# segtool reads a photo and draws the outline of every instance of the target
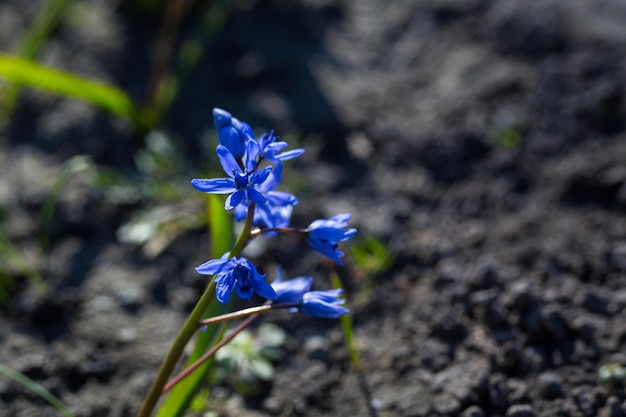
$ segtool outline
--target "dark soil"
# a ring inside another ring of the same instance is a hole
[[[350,211],[361,236],[373,236],[387,245],[395,260],[390,270],[366,277],[351,257],[340,271],[347,282],[364,375],[351,372],[338,322],[278,314],[267,318],[289,331],[288,351],[264,397],[245,398],[225,387],[219,416],[626,416],[626,394],[622,386],[601,384],[597,373],[604,364],[626,364],[626,78],[626,6],[623,1],[551,0],[421,0],[389,2],[372,0],[247,1],[227,19],[188,78],[162,127],[177,139],[186,168],[175,177],[181,187],[206,172],[212,129],[211,107],[220,106],[261,129],[273,128],[307,148],[307,155],[287,167],[285,177],[300,199],[292,222],[302,227],[313,219]],[[39,250],[39,215],[63,162],[77,154],[89,154],[99,165],[132,180],[140,177],[132,157],[144,146],[130,126],[89,105],[26,90],[9,125],[0,134],[0,203],[3,232],[46,280],[52,295],[42,296],[21,276],[0,324],[0,363],[19,370],[54,393],[78,416],[134,416],[171,341],[206,281],[192,269],[208,259],[209,247],[203,227],[183,232],[155,257],[116,238],[116,230],[138,212],[161,202],[143,198],[124,203],[112,202],[78,175],[64,189],[49,231],[49,250]],[[160,14],[141,11],[135,3],[85,2],[54,34],[39,58],[44,63],[115,83],[141,100],[147,83]],[[272,273],[274,261],[283,264],[289,276],[313,274],[317,288],[328,288],[329,263],[285,237],[261,249],[259,269]],[[16,383],[0,377],[0,416],[57,416],[54,410]],[[12,1],[0,3],[0,48],[11,51],[41,2]],[[203,10],[198,4],[181,25],[180,38],[188,35]],[[203,210],[201,197],[189,190],[196,211]]]

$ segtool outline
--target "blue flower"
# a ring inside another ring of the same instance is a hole
[[[209,261],[197,267],[196,269],[198,273],[206,275],[217,275],[216,281],[216,295],[218,300],[223,303],[227,302],[233,289],[240,298],[250,299],[254,292],[265,298],[272,300],[276,299],[277,295],[272,286],[265,281],[266,274],[259,274],[254,265],[244,257],[234,258],[218,259]]]
[[[254,226],[262,228],[275,228],[288,227],[293,210],[293,206],[298,203],[298,199],[290,193],[274,190],[277,185],[282,181],[282,165],[280,162],[272,171],[266,180],[259,186],[258,190],[266,199],[268,203],[261,205],[257,204],[253,222]],[[251,201],[244,199],[241,204],[235,208],[234,214],[237,221],[241,221],[246,218],[248,207]]]
[[[296,304],[298,305],[290,310],[294,311],[298,311],[305,315],[312,317],[329,318],[336,318],[344,314],[349,313],[349,309],[342,307],[346,300],[340,298],[343,293],[341,289],[328,290],[324,291],[310,291],[312,281],[312,277],[300,277],[285,281],[282,280],[282,274],[279,273],[279,277],[272,285],[278,297],[273,302],[284,304]]]
[[[298,310],[303,314],[311,317],[330,318],[337,318],[344,314],[349,313],[349,310],[341,306],[345,303],[345,299],[340,298],[343,293],[342,289],[333,289],[335,290],[315,291],[311,291],[304,294]]]
[[[246,150],[246,145],[248,141],[254,139],[252,130],[248,124],[240,121],[232,116],[229,112],[218,108],[213,108],[213,114],[215,126],[218,131],[219,144],[226,147],[233,155],[236,160],[242,158]]]
[[[342,265],[342,262],[340,258],[344,256],[343,252],[339,251],[337,243],[344,241],[352,237],[356,234],[357,230],[352,228],[346,229],[348,220],[352,217],[349,213],[343,213],[326,220],[316,220],[310,224],[305,231],[307,235],[307,241],[312,248],[327,257]]]
[[[241,203],[244,198],[259,204],[265,204],[267,200],[255,187],[261,185],[268,177],[272,169],[271,166],[257,172],[256,168],[259,151],[258,144],[253,140],[247,142],[245,155],[246,159],[245,170],[242,169],[235,159],[233,155],[225,145],[217,145],[217,153],[221,164],[225,172],[231,178],[203,179],[193,179],[191,182],[194,188],[206,193],[223,194],[233,193],[225,200],[225,209],[228,210],[232,209]]]
[[[268,133],[264,133],[259,140],[259,144],[261,151],[261,157],[273,162],[283,161],[292,159],[301,155],[306,151],[302,148],[296,149],[280,153],[288,144],[284,141],[276,142],[276,137],[273,130]]]

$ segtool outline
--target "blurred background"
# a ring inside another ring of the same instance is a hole
[[[0,362],[37,381],[64,401],[76,416],[134,416],[167,347],[206,283],[193,269],[210,257],[205,200],[189,186],[189,179],[220,174],[211,109],[220,106],[261,133],[274,129],[292,147],[306,147],[307,154],[287,165],[284,188],[301,198],[292,218],[295,226],[350,211],[360,238],[346,247],[347,265],[340,273],[346,284],[367,379],[364,386],[350,370],[338,324],[279,315],[271,320],[287,337],[280,347],[285,354],[270,361],[277,372],[248,386],[219,375],[210,401],[196,403],[195,414],[225,415],[334,416],[626,415],[622,372],[626,298],[626,148],[625,135],[626,3],[620,0],[530,0],[414,0],[400,1],[356,0],[108,0],[0,0]],[[288,276],[313,275],[320,288],[328,288],[330,265],[297,241],[269,240],[252,250],[266,273],[283,264]],[[9,378],[0,378],[0,416],[56,415],[53,408]]]

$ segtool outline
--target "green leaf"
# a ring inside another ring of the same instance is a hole
[[[18,55],[24,58],[35,58],[38,54],[73,4],[75,0],[49,0],[44,2],[34,19],[23,35],[19,43],[17,50]],[[15,83],[2,89],[0,104],[3,110],[10,114],[13,110],[19,94],[20,89],[20,85]]]
[[[73,415],[62,402],[43,387],[32,380],[23,374],[4,365],[0,364],[0,373],[23,385],[54,407],[59,413],[66,417],[74,417]]]
[[[81,99],[106,110],[132,123],[141,128],[147,125],[149,115],[140,112],[127,94],[118,88],[109,84],[80,77],[41,65],[31,60],[4,54],[0,54],[0,75],[12,82],[17,84],[41,89],[59,95]]]

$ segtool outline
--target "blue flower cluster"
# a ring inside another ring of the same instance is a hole
[[[304,154],[304,149],[284,150],[289,144],[279,140],[273,131],[264,134],[257,140],[251,127],[222,109],[214,109],[213,114],[219,140],[216,150],[221,165],[227,177],[208,179],[192,179],[192,186],[202,192],[216,194],[229,194],[225,202],[225,210],[232,210],[237,221],[241,221],[251,215],[256,234],[274,235],[281,232],[302,234],[313,249],[341,265],[343,254],[338,248],[338,244],[356,235],[356,229],[348,228],[347,223],[351,216],[345,213],[326,219],[315,220],[306,229],[296,229],[289,227],[291,215],[298,200],[294,195],[275,189],[282,181],[283,162]],[[348,312],[343,306],[340,290],[322,291],[311,291],[312,278],[303,277],[286,281],[278,280],[272,285],[268,284],[252,263],[242,256],[232,257],[228,254],[220,259],[211,260],[196,268],[199,273],[216,276],[216,297],[221,302],[227,302],[233,290],[240,298],[251,299],[253,292],[267,299],[282,303],[297,304],[297,310],[306,315],[317,317],[337,317]]]

